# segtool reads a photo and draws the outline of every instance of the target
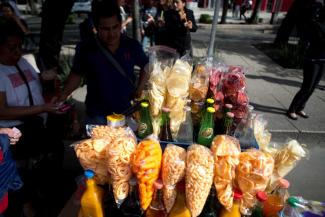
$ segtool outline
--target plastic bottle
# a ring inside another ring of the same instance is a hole
[[[294,198],[293,197],[289,197],[287,200],[285,205],[279,216],[282,217],[298,217],[302,216],[297,209],[298,205],[298,201]]]
[[[230,112],[227,112],[224,118],[224,124],[223,122],[224,128],[224,134],[229,135],[231,136],[232,134],[232,128],[234,116],[234,113]]]
[[[280,179],[276,188],[268,197],[267,201],[264,204],[263,213],[265,217],[269,217],[278,216],[278,214],[283,208],[288,194],[287,189],[289,188],[290,184],[286,179]]]
[[[233,206],[230,211],[227,210],[223,207],[221,210],[220,217],[241,217],[240,208],[240,200],[242,197],[242,193],[240,192],[235,192],[233,198],[234,199]]]
[[[103,207],[102,202],[104,190],[97,186],[93,178],[95,174],[92,170],[85,170],[85,175],[87,179],[86,184],[86,189],[81,199],[81,209],[83,217],[104,217]]]
[[[191,217],[191,215],[190,210],[186,207],[185,192],[185,182],[181,182],[177,184],[177,195],[175,203],[170,212],[168,216],[169,217]]]
[[[167,213],[163,204],[162,191],[163,185],[161,180],[157,180],[154,184],[155,190],[154,196],[149,208],[146,212],[145,215],[145,217],[167,217]]]
[[[139,201],[136,185],[137,185],[137,181],[135,177],[134,177],[129,180],[129,182],[130,188],[128,197],[126,199],[122,204],[120,209],[121,209],[122,212],[124,217],[140,217],[142,216],[142,212]]]
[[[104,202],[104,213],[106,214],[110,214],[107,216],[123,216],[121,209],[118,208],[114,197],[113,188],[111,183],[109,183],[107,187],[106,189],[105,187]]]
[[[246,150],[252,148],[259,149],[259,147],[256,139],[254,133],[254,120],[256,116],[256,114],[252,112],[254,108],[252,107],[254,106],[248,106],[249,111],[247,115],[239,124],[235,131],[234,135],[239,141],[241,148],[241,150]]]
[[[204,145],[210,147],[214,136],[214,118],[215,109],[211,107],[208,107],[206,110],[205,116],[201,122],[201,124],[198,137],[198,143],[202,145]]]
[[[256,195],[257,201],[257,202],[253,209],[252,214],[251,216],[254,217],[263,217],[263,209],[264,203],[267,199],[267,194],[265,192],[261,191],[259,193],[258,191]]]
[[[212,186],[210,192],[210,193],[205,204],[201,213],[199,216],[200,217],[217,217],[217,210],[216,191],[214,187],[215,186]]]
[[[170,109],[165,107],[163,108],[162,109],[162,125],[160,131],[159,138],[161,141],[165,141],[172,142],[173,140],[170,128],[170,116],[169,118]]]
[[[192,143],[193,141],[193,126],[191,114],[191,109],[189,106],[185,106],[184,109],[186,113],[186,117],[184,122],[181,125],[178,132],[176,140],[177,142],[181,142]]]
[[[153,129],[152,122],[149,110],[149,103],[147,102],[142,102],[141,105],[140,113],[140,117],[138,129],[137,131],[138,137],[142,139],[153,133]]]

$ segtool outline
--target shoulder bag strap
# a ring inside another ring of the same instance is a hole
[[[117,70],[120,74],[128,80],[132,86],[136,89],[136,85],[135,84],[132,80],[123,69],[121,66],[111,54],[111,53],[106,50],[101,44],[97,37],[95,37],[95,40],[97,45],[100,50],[105,56],[109,61]]]
[[[34,104],[34,103],[31,90],[27,79],[25,75],[21,69],[18,65],[17,63],[15,66],[18,71],[18,72],[20,76],[24,82],[27,88],[29,100],[30,106],[33,106]]]

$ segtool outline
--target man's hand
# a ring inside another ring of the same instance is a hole
[[[185,23],[185,27],[189,29],[192,29],[193,27],[192,21],[189,21]]]
[[[14,127],[14,128],[10,129],[12,128],[0,128],[0,134],[7,134],[10,140],[10,144],[12,145],[16,144],[19,140],[19,139],[22,135],[20,131],[19,129],[18,131],[18,129]]]

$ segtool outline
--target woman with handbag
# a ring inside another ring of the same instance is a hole
[[[63,147],[62,143],[51,136],[51,132],[48,132],[45,126],[47,112],[56,113],[59,106],[51,103],[45,104],[42,95],[42,91],[38,75],[33,67],[22,55],[23,31],[13,22],[9,20],[1,23],[0,30],[0,127],[15,127],[19,129],[23,135],[20,140],[15,146],[11,146],[12,155],[18,166],[19,171],[24,183],[22,190],[11,195],[9,192],[9,200],[13,202],[5,214],[5,216],[20,216],[22,211],[26,217],[35,215],[31,203],[32,199],[36,195],[35,183],[46,182],[43,178],[48,177],[47,170],[54,174],[59,168],[60,163],[62,160]],[[46,166],[42,167],[44,162],[46,162]],[[37,172],[34,171],[37,166]],[[12,201],[10,197],[13,197]]]

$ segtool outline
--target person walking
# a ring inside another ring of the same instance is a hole
[[[305,53],[303,65],[303,81],[300,90],[298,91],[293,99],[287,112],[287,115],[290,119],[297,120],[299,116],[303,118],[307,118],[309,117],[304,110],[306,104],[308,100],[313,93],[316,87],[320,81],[324,73],[325,53],[325,11],[324,2],[317,1],[313,0],[310,6],[306,8],[305,17],[301,18],[304,22],[303,26],[304,34],[304,38],[307,42],[308,46]]]

